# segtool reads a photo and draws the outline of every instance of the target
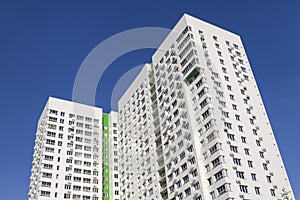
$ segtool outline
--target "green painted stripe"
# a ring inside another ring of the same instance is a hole
[[[110,198],[110,175],[109,158],[109,115],[104,113],[103,112],[102,119],[102,123],[103,127],[105,127],[106,127],[106,130],[103,128],[101,132],[106,133],[106,136],[102,135],[102,139],[105,140],[106,140],[106,142],[102,142],[102,146],[104,146],[108,147],[107,150],[103,150],[102,152],[103,154],[107,154],[107,158],[102,158],[102,169],[104,169],[108,172],[102,173],[102,176],[107,178],[107,180],[103,180],[102,178],[102,189],[103,193],[107,193],[108,197],[104,197],[101,199],[105,200],[109,200]],[[107,188],[105,189],[104,190],[104,185],[107,185]],[[104,162],[108,163],[108,165],[104,164]]]

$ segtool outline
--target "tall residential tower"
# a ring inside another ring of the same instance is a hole
[[[239,36],[185,14],[153,55],[151,64],[146,64],[118,102],[119,111],[106,114],[99,108],[53,98],[49,98],[38,123],[30,181],[29,200],[71,199],[90,200],[110,199],[119,200],[182,200],[236,200],[241,199],[274,200],[281,199],[281,189],[291,190],[290,197],[294,197],[274,135],[241,40]]]
[[[139,199],[185,199],[204,200],[217,199],[221,200],[246,199],[276,200],[282,198],[280,193],[282,188],[292,191],[274,135],[241,40],[239,36],[190,16],[184,15],[154,54],[152,58],[152,64],[146,64],[140,73],[119,101],[120,149],[121,158],[120,162],[121,190],[122,199],[126,200]]]
[[[118,166],[118,160],[114,160],[117,155],[116,136],[117,138],[117,113],[112,112],[108,114],[103,113],[101,108],[94,107],[67,101],[50,97],[42,113],[38,123],[33,158],[28,199],[33,200],[68,199],[92,200],[119,199]]]

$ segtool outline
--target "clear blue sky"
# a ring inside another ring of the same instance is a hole
[[[0,189],[1,199],[14,200],[27,199],[30,172],[37,119],[49,95],[71,100],[73,83],[77,71],[83,60],[94,47],[108,37],[131,28],[150,26],[172,28],[184,12],[241,35],[267,109],[296,197],[300,197],[299,147],[300,135],[299,131],[300,73],[299,57],[300,37],[300,1],[213,1],[202,1],[198,0],[190,1],[160,1],[156,0],[146,1],[110,1],[105,3],[98,1],[31,1],[1,1],[0,3],[0,63],[1,71],[0,75],[1,107],[1,139],[0,152],[1,156],[0,173]],[[97,91],[97,105],[103,107],[105,111],[109,111],[110,100],[107,96],[120,76],[132,67],[149,61],[153,50],[142,50],[130,53],[121,57],[112,64],[101,81]]]

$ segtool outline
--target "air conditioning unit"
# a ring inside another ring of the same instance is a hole
[[[241,184],[241,181],[240,180],[236,180],[237,185],[238,184]]]

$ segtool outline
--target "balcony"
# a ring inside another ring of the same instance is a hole
[[[162,142],[161,137],[159,137],[155,140],[156,146],[157,147],[158,147],[162,145]]]
[[[161,179],[165,178],[165,174],[166,175],[164,167],[163,167],[158,171],[160,178]]]
[[[158,166],[161,167],[165,166],[164,165],[164,161],[162,156],[157,162],[158,162]]]
[[[162,146],[159,146],[161,147],[156,150],[158,158],[159,156],[160,158],[163,154],[163,151]]]

